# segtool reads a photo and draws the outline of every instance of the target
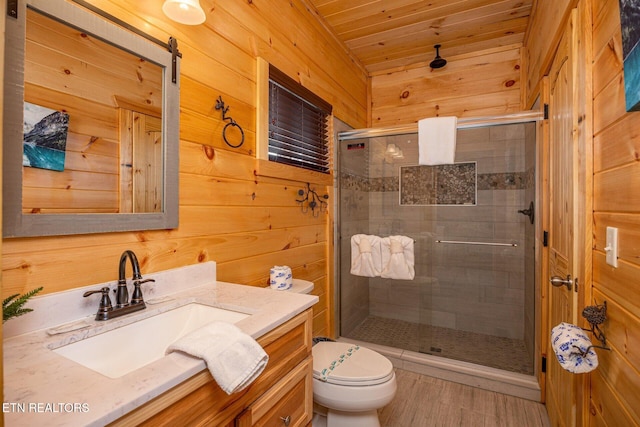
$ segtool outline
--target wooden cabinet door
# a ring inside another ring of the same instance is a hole
[[[301,427],[305,426],[311,421],[313,408],[312,372],[312,361],[309,359],[299,365],[247,409],[236,421],[236,427]]]

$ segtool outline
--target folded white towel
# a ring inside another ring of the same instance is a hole
[[[383,267],[380,276],[386,278],[405,280],[413,280],[415,276],[415,269],[414,240],[406,236],[391,236],[381,239],[381,249],[382,263]]]
[[[166,352],[168,354],[175,351],[181,351],[196,357],[204,359],[209,370],[220,387],[228,394],[240,391],[249,385],[261,374],[268,362],[268,355],[260,345],[250,336],[241,331],[237,326],[224,322],[213,322],[188,334],[169,346]]]
[[[454,163],[455,157],[457,126],[457,117],[453,116],[447,117],[438,117],[422,119],[418,121],[418,131],[419,165],[429,165],[450,164]]]
[[[380,237],[372,235],[356,234],[351,237],[351,274],[366,277],[378,277],[382,268],[380,242]]]
[[[563,322],[556,326],[552,329],[551,338],[552,347],[562,368],[573,373],[587,373],[597,368],[598,364],[598,358],[596,353],[593,348],[589,348],[592,344],[590,339],[582,329],[575,325]]]

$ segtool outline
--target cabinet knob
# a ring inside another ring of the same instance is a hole
[[[291,417],[290,416],[286,416],[284,417],[280,417],[280,418],[283,422],[284,426],[287,427],[289,426],[291,421]]]

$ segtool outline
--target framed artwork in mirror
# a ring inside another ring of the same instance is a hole
[[[64,112],[33,104],[25,101],[24,106],[23,139],[23,166],[59,171],[64,170],[69,115]]]

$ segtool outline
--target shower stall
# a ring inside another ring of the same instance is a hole
[[[534,215],[536,163],[536,121],[541,119],[540,114],[529,112],[498,118],[460,119],[458,125],[455,164],[418,167],[418,142],[417,125],[391,128],[354,130],[338,133],[338,230],[339,334],[341,338],[389,348],[392,355],[410,354],[460,362],[473,370],[475,365],[528,376],[534,376],[535,312],[535,260]],[[414,241],[415,275],[413,281],[351,275],[351,237],[358,234],[381,236],[407,236]]]

